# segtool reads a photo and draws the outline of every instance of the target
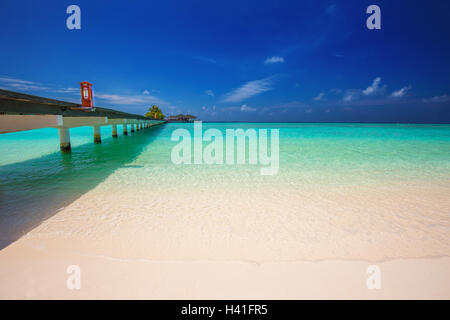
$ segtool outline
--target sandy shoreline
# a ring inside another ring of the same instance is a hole
[[[135,190],[116,184],[113,176],[40,224],[30,232],[0,251],[0,298],[11,299],[103,298],[124,299],[338,299],[450,299],[450,242],[448,237],[450,200],[446,183],[431,186],[405,185],[401,188],[395,185],[328,187],[324,189],[301,189],[297,187],[255,188],[248,195],[242,190],[217,189],[208,191],[197,188],[176,188],[161,190],[160,186],[138,185]],[[71,265],[81,266],[82,290],[68,290],[66,268]],[[381,270],[382,290],[368,290],[366,284],[368,266],[376,264]]]
[[[427,259],[402,259],[378,263],[381,273],[381,289],[369,290],[366,285],[368,276],[367,269],[371,263],[362,261],[278,262],[256,264],[236,261],[223,262],[199,261],[195,262],[177,261],[148,261],[112,258],[107,256],[85,255],[67,250],[67,243],[55,243],[45,249],[34,244],[24,242],[11,245],[0,253],[0,298],[5,299],[178,299],[450,299],[450,257]],[[68,265],[79,265],[81,272],[81,290],[69,290],[65,284],[69,276],[66,272]]]
[[[294,261],[352,260],[377,262],[398,259],[450,256],[450,241],[448,236],[450,228],[450,200],[446,186],[425,189],[417,186],[392,186],[382,184],[368,187],[356,186],[317,189],[290,187],[239,189],[218,188],[214,189],[186,188],[167,189],[154,185],[124,186],[113,182],[113,176],[43,222],[19,240],[34,243],[46,243],[66,241],[77,243],[79,251],[120,258],[165,261],[169,260],[247,261],[251,262]]]

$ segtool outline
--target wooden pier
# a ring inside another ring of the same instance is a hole
[[[167,122],[163,120],[152,120],[140,115],[127,113],[105,108],[95,107],[91,110],[83,110],[80,104],[56,100],[15,92],[0,89],[0,133],[7,133],[51,127],[59,129],[60,147],[62,152],[71,152],[70,137],[70,128],[85,126],[93,126],[93,139],[95,143],[101,143],[100,126],[112,126],[112,138],[118,138],[117,125],[123,125],[123,136],[128,135],[128,127],[130,127],[130,133]]]

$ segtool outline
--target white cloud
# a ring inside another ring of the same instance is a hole
[[[75,88],[71,87],[65,88],[57,88],[50,86],[44,85],[38,82],[29,81],[25,80],[8,77],[0,77],[0,86],[1,86],[7,89],[17,90],[30,91],[42,91],[46,92],[67,93],[80,93],[80,88]]]
[[[274,77],[269,77],[259,80],[249,81],[239,88],[236,89],[227,94],[223,102],[239,102],[249,98],[267,91],[272,90],[272,86],[274,81]]]
[[[450,102],[450,96],[446,94],[439,96],[435,96],[431,98],[425,99],[423,99],[423,102],[428,103],[439,103]]]
[[[156,97],[149,95],[137,95],[133,96],[123,95],[111,94],[99,93],[95,93],[94,98],[106,101],[113,104],[125,105],[138,104],[154,104],[167,105],[167,102]]]
[[[44,86],[37,82],[28,81],[14,78],[6,77],[0,77],[0,85],[7,88],[15,90],[39,91],[48,91],[49,89],[48,87]]]
[[[360,92],[361,91],[355,90],[347,90],[344,95],[343,100],[344,102],[348,102],[353,101],[359,98]]]
[[[312,109],[310,108],[308,109],[307,110],[306,108],[305,113],[312,113]]]
[[[273,57],[268,58],[263,62],[266,64],[271,64],[280,63],[284,63],[284,61],[285,61],[283,57],[275,56],[271,56]]]
[[[14,83],[27,84],[31,85],[36,84],[40,84],[36,82],[29,81],[18,79],[7,77],[0,77],[0,82],[9,83]]]
[[[79,94],[80,92],[80,88],[59,88],[61,89],[56,89],[55,92],[62,93],[75,93]]]
[[[144,95],[148,95],[151,93],[147,90],[144,90],[143,93]]]
[[[208,89],[208,90],[205,91],[205,94],[211,96],[212,97],[216,96],[215,95],[213,91]]]
[[[50,89],[47,87],[36,85],[31,85],[16,83],[11,83],[6,85],[16,90],[22,90],[39,91],[47,91]]]
[[[366,96],[370,96],[375,95],[382,92],[386,89],[386,85],[381,86],[381,77],[376,77],[370,86],[363,90],[357,89],[349,89],[344,92],[344,95],[342,100],[345,102],[349,102],[357,100],[361,98],[361,95]],[[329,91],[335,94],[339,94],[343,91],[340,89],[332,89]]]
[[[323,100],[323,99],[325,95],[324,91],[323,93],[322,91],[319,95],[313,98],[314,101],[319,101]]]
[[[361,92],[365,95],[372,95],[382,91],[385,87],[386,86],[380,87],[381,82],[381,78],[380,77],[376,77],[378,78],[375,78],[372,84],[364,90]]]
[[[244,104],[240,107],[240,111],[251,112],[257,111],[256,110],[256,108],[251,108],[253,107],[248,106],[245,104]]]
[[[216,115],[217,114],[216,110],[216,106],[214,104],[211,108],[205,107],[207,106],[202,106],[202,108],[203,112],[212,116]]]
[[[409,86],[404,87],[397,91],[395,91],[390,95],[393,97],[397,98],[404,97],[407,93],[407,91],[411,89],[411,88],[410,84]]]

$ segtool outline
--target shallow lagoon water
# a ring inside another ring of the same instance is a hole
[[[171,141],[172,132],[178,128],[185,128],[193,132],[193,124],[164,124],[123,137],[119,127],[119,139],[112,139],[110,127],[102,128],[102,145],[92,143],[92,128],[87,127],[71,129],[73,153],[68,155],[59,153],[58,134],[56,128],[0,135],[0,245],[4,247],[16,240],[92,190],[97,190],[79,205],[86,211],[98,212],[100,205],[109,205],[100,201],[104,196],[130,201],[125,195],[133,196],[134,203],[124,203],[119,219],[126,219],[127,208],[147,208],[129,219],[151,219],[154,209],[160,214],[173,211],[168,203],[175,202],[180,210],[195,210],[199,215],[223,209],[222,218],[234,210],[243,210],[242,221],[251,221],[243,211],[255,209],[288,211],[292,220],[309,219],[304,207],[296,214],[297,208],[311,200],[315,205],[310,208],[311,215],[328,200],[307,198],[306,194],[326,193],[330,190],[347,190],[348,204],[365,202],[365,194],[351,198],[353,190],[383,185],[383,194],[389,195],[405,186],[414,187],[414,192],[398,193],[403,197],[415,196],[422,191],[424,195],[436,186],[441,191],[450,190],[450,125],[332,124],[268,123],[203,123],[203,133],[210,127],[224,131],[231,128],[280,129],[279,173],[273,176],[261,176],[259,165],[174,165],[171,160],[171,151],[177,142]],[[439,242],[448,230],[448,202],[431,203],[440,197],[424,199],[424,208],[436,208],[436,220],[426,214],[432,224],[437,226]],[[368,213],[358,212],[351,219],[361,220],[360,224],[369,223]],[[248,200],[248,206],[235,202],[225,196],[235,197],[237,193]],[[376,208],[387,204],[376,203],[373,198],[368,197],[367,207]],[[400,231],[401,227],[396,229],[383,221],[383,228]],[[201,208],[198,204],[202,197],[207,200]],[[424,215],[415,215],[419,222],[424,221]],[[396,219],[401,219],[403,212],[396,212]],[[243,236],[250,231],[246,229],[238,232]],[[449,246],[444,237],[444,247]],[[89,213],[83,212],[80,218]]]

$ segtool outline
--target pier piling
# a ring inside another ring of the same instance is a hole
[[[114,123],[112,126],[112,137],[114,138],[118,138],[117,127],[116,123],[115,125]]]
[[[101,139],[100,126],[95,126],[93,127],[94,129],[94,143],[99,144],[101,143]]]
[[[65,153],[69,153],[71,152],[70,135],[69,128],[67,128],[61,127],[63,128],[59,128],[60,148],[61,152]]]

